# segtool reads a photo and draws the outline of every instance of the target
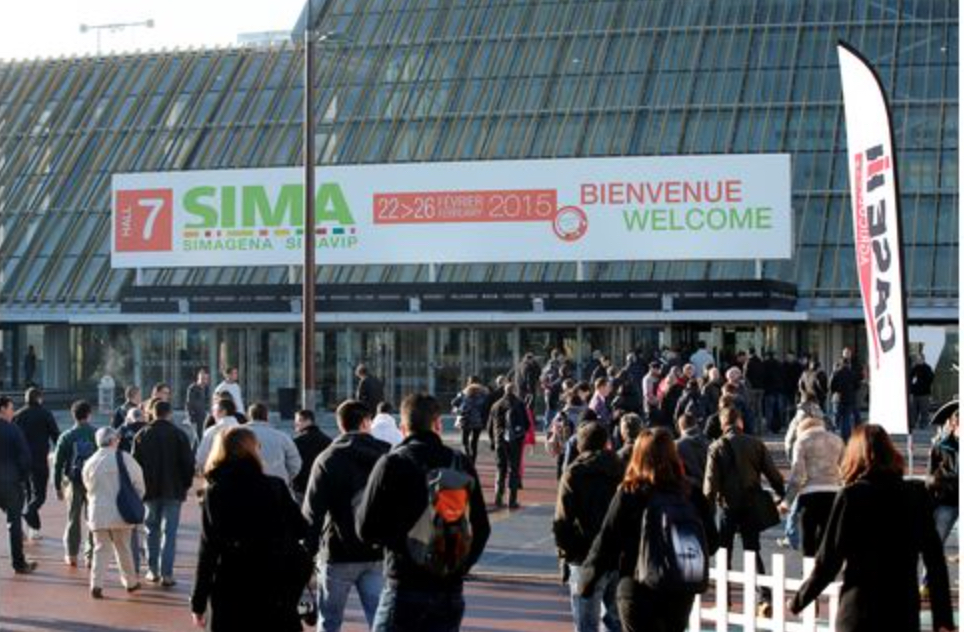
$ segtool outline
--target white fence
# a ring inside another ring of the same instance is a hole
[[[710,591],[695,601],[691,614],[689,632],[700,632],[712,628],[719,632],[728,632],[732,626],[747,632],[759,630],[798,632],[833,631],[839,604],[839,582],[834,582],[822,594],[820,599],[810,605],[797,617],[788,612],[786,605],[788,597],[797,591],[812,569],[815,562],[810,558],[803,558],[803,578],[788,578],[786,574],[785,557],[781,554],[773,554],[769,565],[770,575],[757,575],[754,552],[744,552],[743,571],[728,570],[727,550],[721,549],[716,553],[716,565],[710,569],[710,586],[715,604],[706,598]],[[758,588],[768,588],[772,593],[772,611],[769,617],[758,617],[756,592]],[[739,589],[742,593],[742,612],[730,612],[727,606],[727,597],[730,589]],[[819,619],[816,603],[820,604]]]

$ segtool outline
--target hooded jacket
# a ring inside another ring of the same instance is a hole
[[[366,562],[382,560],[382,549],[364,543],[358,537],[355,527],[355,510],[377,460],[389,451],[390,445],[362,432],[349,432],[338,437],[320,454],[311,467],[302,513],[310,525],[306,544],[310,552],[318,551],[320,545],[327,557],[329,563]]]
[[[461,423],[462,428],[482,430],[486,425],[487,420],[485,415],[489,392],[485,387],[477,384],[470,384],[452,400],[451,404]]]
[[[808,419],[800,424],[795,445],[793,449],[790,474],[787,484],[786,503],[790,504],[797,493],[801,495],[817,492],[836,492],[840,485],[839,466],[844,450],[844,443],[840,437],[826,429],[824,422],[818,419]]]
[[[612,498],[623,476],[624,470],[619,458],[609,449],[580,454],[563,474],[560,483],[553,524],[553,530],[556,545],[561,557],[571,564],[581,564],[585,559],[601,527]]]

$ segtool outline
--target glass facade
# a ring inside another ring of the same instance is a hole
[[[652,155],[783,152],[791,154],[795,244],[792,260],[763,262],[759,275],[796,284],[799,310],[846,310],[856,320],[858,301],[845,160],[845,135],[835,45],[842,38],[863,52],[877,67],[892,104],[899,167],[908,295],[912,321],[956,321],[958,305],[958,4],[941,0],[492,0],[332,0],[318,28],[316,91],[317,163],[330,164]],[[68,322],[79,314],[95,324],[99,314],[117,313],[120,293],[129,285],[223,285],[297,283],[301,272],[280,267],[143,270],[111,270],[109,258],[110,175],[119,172],[213,169],[299,165],[302,161],[302,49],[292,46],[160,52],[0,63],[0,310],[8,323]],[[512,354],[551,343],[577,354],[586,348],[619,347],[622,335],[649,346],[660,329],[578,328],[574,324],[560,329],[504,330],[490,338],[479,328],[347,329],[320,333],[322,390],[344,392],[351,380],[344,364],[364,356],[403,390],[427,380],[452,388],[468,363],[482,372]],[[161,373],[179,383],[200,358],[209,364],[270,362],[272,368],[250,386],[268,392],[294,380],[300,349],[295,328],[149,328],[88,324],[71,328],[71,342],[110,340],[122,371],[138,356],[144,382]],[[715,280],[755,278],[754,261],[647,261],[644,253],[627,252],[625,262],[574,264],[438,265],[432,277],[446,282]],[[430,280],[429,265],[318,267],[320,283],[386,283]],[[70,358],[72,380],[106,361],[86,352]],[[20,327],[5,356],[20,356],[26,338]],[[7,357],[5,372],[12,373],[20,359]]]

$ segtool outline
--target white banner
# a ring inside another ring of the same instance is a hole
[[[863,303],[868,341],[870,377],[870,421],[883,426],[889,433],[908,434],[908,410],[906,332],[895,160],[892,146],[890,118],[882,88],[872,68],[857,52],[841,43],[838,48],[845,109],[856,262]]]
[[[789,155],[761,155],[613,158],[432,163],[327,167],[316,169],[317,264],[376,264],[630,260],[783,259],[791,257],[791,207]],[[113,176],[112,266],[118,267],[298,265],[302,262],[303,170],[296,168],[121,174]]]

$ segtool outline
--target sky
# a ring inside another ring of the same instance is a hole
[[[81,34],[80,24],[95,25],[140,22],[153,18],[154,28],[130,27],[115,31],[101,30],[101,49],[103,53],[195,46],[210,46],[236,43],[238,33],[284,30],[290,31],[299,15],[305,0],[12,0],[0,0],[0,59],[22,59],[93,54],[97,51],[97,36],[94,30]]]

